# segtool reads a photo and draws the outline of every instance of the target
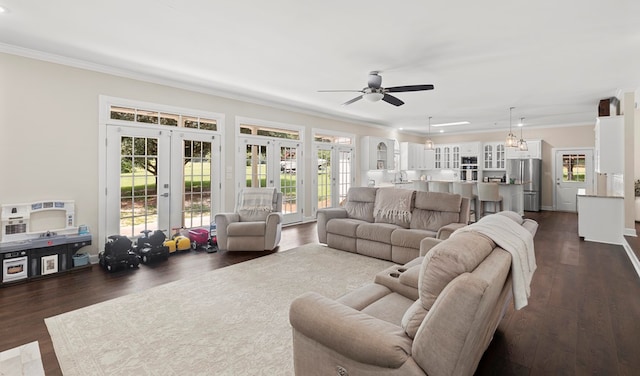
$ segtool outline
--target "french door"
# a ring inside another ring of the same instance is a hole
[[[315,172],[313,181],[314,185],[313,214],[315,216],[318,209],[330,207],[337,207],[346,198],[348,189],[353,185],[355,177],[353,150],[352,146],[319,144],[316,147],[316,157]]]
[[[590,149],[557,149],[554,154],[555,162],[555,210],[560,211],[577,212],[577,201],[576,197],[578,189],[593,187],[593,151]]]
[[[275,187],[283,195],[282,204],[283,224],[302,222],[303,211],[302,184],[303,168],[301,142],[296,140],[283,140],[257,136],[253,137],[248,136],[243,138],[244,150],[244,158],[238,158],[241,164],[238,171],[245,171],[244,175],[240,173],[241,178],[240,187]]]
[[[145,230],[163,230],[169,237],[177,228],[209,227],[213,213],[218,211],[220,204],[220,138],[208,132],[178,129],[160,129],[156,127],[115,126],[107,125],[106,208],[106,235],[116,234],[135,237]]]

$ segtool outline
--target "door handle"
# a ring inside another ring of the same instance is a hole
[[[159,196],[163,197],[169,197],[169,193],[167,192],[168,193],[164,193]]]

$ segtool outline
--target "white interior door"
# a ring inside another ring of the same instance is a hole
[[[555,209],[559,211],[577,212],[577,204],[576,197],[578,189],[583,188],[589,188],[593,186],[593,151],[590,149],[557,149],[554,156],[555,160]]]
[[[107,125],[106,188],[106,224],[105,228],[107,236],[116,234],[135,237],[145,230],[163,230],[168,236],[173,228],[209,227],[212,213],[216,212],[220,204],[220,177],[219,168],[220,145],[215,136],[201,131],[178,130],[120,126],[111,126]]]

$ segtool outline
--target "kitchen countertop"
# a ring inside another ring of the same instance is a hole
[[[599,193],[593,191],[592,189],[581,188],[577,190],[577,195],[583,197],[588,197],[609,198],[613,198],[624,199],[624,196],[609,194],[597,194]]]

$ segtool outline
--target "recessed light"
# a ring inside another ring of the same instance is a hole
[[[438,132],[443,133],[444,133],[444,130],[441,130]]]
[[[471,123],[468,121],[462,121],[460,122],[444,123],[436,124],[432,124],[432,126],[437,127],[453,126],[458,125],[466,125]]]
[[[2,6],[0,6],[0,14],[5,13],[7,12],[7,8],[6,8]]]

